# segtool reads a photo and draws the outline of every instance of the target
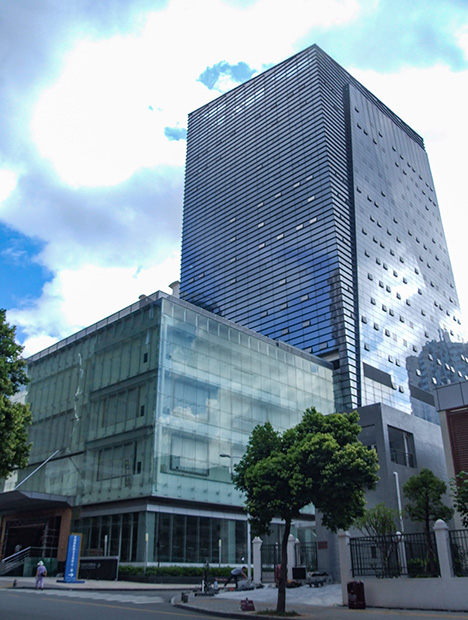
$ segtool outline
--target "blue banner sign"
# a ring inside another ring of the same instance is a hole
[[[79,564],[81,543],[81,534],[69,534],[67,553],[64,577],[64,582],[77,582]]]

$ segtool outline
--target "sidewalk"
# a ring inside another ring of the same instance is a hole
[[[178,591],[192,591],[195,585],[171,584],[151,584],[123,581],[89,580],[85,580],[84,583],[63,583],[57,582],[57,577],[46,577],[44,580],[44,589],[91,591],[149,591],[153,590]],[[11,577],[0,577],[0,588],[35,589],[35,577]],[[17,585],[13,585],[15,581]]]
[[[331,584],[318,588],[310,588],[306,586],[286,590],[286,611],[294,611],[300,615],[300,620],[362,620],[421,620],[468,620],[468,613],[421,610],[411,610],[379,608],[368,608],[364,610],[354,610],[342,605],[340,584]],[[266,587],[258,590],[237,592],[221,592],[213,597],[194,596],[193,592],[189,594],[187,603],[183,603],[178,595],[172,601],[175,606],[222,617],[244,619],[249,616],[254,617],[260,612],[266,611],[264,617],[269,617],[273,620],[278,620],[277,616],[269,616],[268,611],[276,610],[277,589],[273,587]],[[240,600],[248,598],[254,602],[255,612],[240,612]]]

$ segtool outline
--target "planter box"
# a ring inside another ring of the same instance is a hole
[[[200,584],[202,580],[202,576],[170,576],[148,575],[119,575],[119,581],[128,581],[138,583],[143,583],[166,584],[196,585]]]

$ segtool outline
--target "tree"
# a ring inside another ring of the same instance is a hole
[[[396,522],[400,514],[398,510],[387,507],[384,503],[379,503],[373,508],[365,510],[363,516],[362,516],[356,520],[354,525],[362,532],[371,537],[383,536],[395,533],[397,529]]]
[[[447,490],[447,485],[430,470],[424,467],[419,474],[411,477],[403,486],[403,492],[409,501],[405,507],[405,511],[409,518],[413,521],[422,523],[426,537],[427,555],[427,560],[431,575],[435,572],[436,565],[435,561],[436,555],[431,536],[431,523],[439,519],[448,520],[453,516],[453,509],[445,505],[442,501],[441,497]]]
[[[379,503],[373,508],[365,510],[364,515],[356,520],[354,524],[359,530],[374,540],[373,542],[380,552],[383,566],[383,574],[386,576],[395,576],[400,574],[400,568],[398,564],[398,541],[394,536],[397,529],[396,522],[400,515],[400,511],[388,507],[383,503]]]
[[[468,528],[468,472],[464,471],[460,471],[450,483],[451,493],[454,503],[455,508],[461,517],[462,523],[465,528]]]
[[[361,428],[358,423],[358,413],[322,415],[314,409],[307,409],[300,423],[282,433],[275,431],[270,423],[257,426],[252,432],[244,456],[234,468],[235,473],[233,478],[235,486],[245,494],[245,503],[254,534],[268,533],[272,517],[280,517],[285,523],[281,547],[281,569],[278,590],[277,612],[284,612],[286,599],[287,543],[290,533],[292,519],[297,518],[304,507],[312,503],[323,515],[323,524],[333,531],[347,528],[364,513],[365,499],[364,488],[373,488],[377,481],[377,457],[375,451],[368,450],[357,438]]]
[[[430,470],[424,467],[419,474],[411,477],[403,486],[403,492],[409,501],[405,506],[405,510],[407,514],[412,521],[423,523],[425,533],[430,533],[431,522],[434,522],[439,519],[448,520],[453,516],[453,509],[445,505],[442,501],[441,497],[447,490],[447,485]]]
[[[20,391],[21,386],[26,384],[28,380],[26,373],[26,363],[21,357],[23,348],[15,342],[15,327],[10,326],[6,321],[6,311],[0,308],[0,436],[1,440],[0,447],[0,477],[7,477],[13,469],[25,467],[28,462],[30,447],[28,440],[28,428],[31,422],[31,415],[29,406],[12,400],[12,397]]]

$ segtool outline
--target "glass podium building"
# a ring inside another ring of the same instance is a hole
[[[207,561],[234,564],[247,557],[246,520],[241,495],[232,487],[231,470],[242,454],[253,427],[269,421],[280,431],[298,423],[305,408],[313,406],[325,414],[334,411],[332,365],[284,343],[276,342],[166,294],[157,292],[28,359],[29,384],[27,398],[35,415],[30,434],[32,448],[29,468],[15,472],[0,492],[1,544],[3,558],[13,553],[16,545],[36,547],[40,556],[52,553],[63,561],[68,531],[83,533],[82,555],[118,555],[121,562],[200,563]],[[314,541],[314,511],[312,506],[296,524],[295,535],[303,542]],[[52,458],[26,481],[26,477],[53,454]]]
[[[182,248],[181,297],[276,340],[287,342],[333,363],[337,378],[337,401],[345,410],[378,402],[435,422],[437,417],[432,395],[413,370],[413,362],[428,341],[437,341],[443,331],[452,343],[462,342],[460,310],[432,176],[422,138],[323,51],[314,45],[189,114]],[[407,366],[410,357],[412,367],[411,378]]]

